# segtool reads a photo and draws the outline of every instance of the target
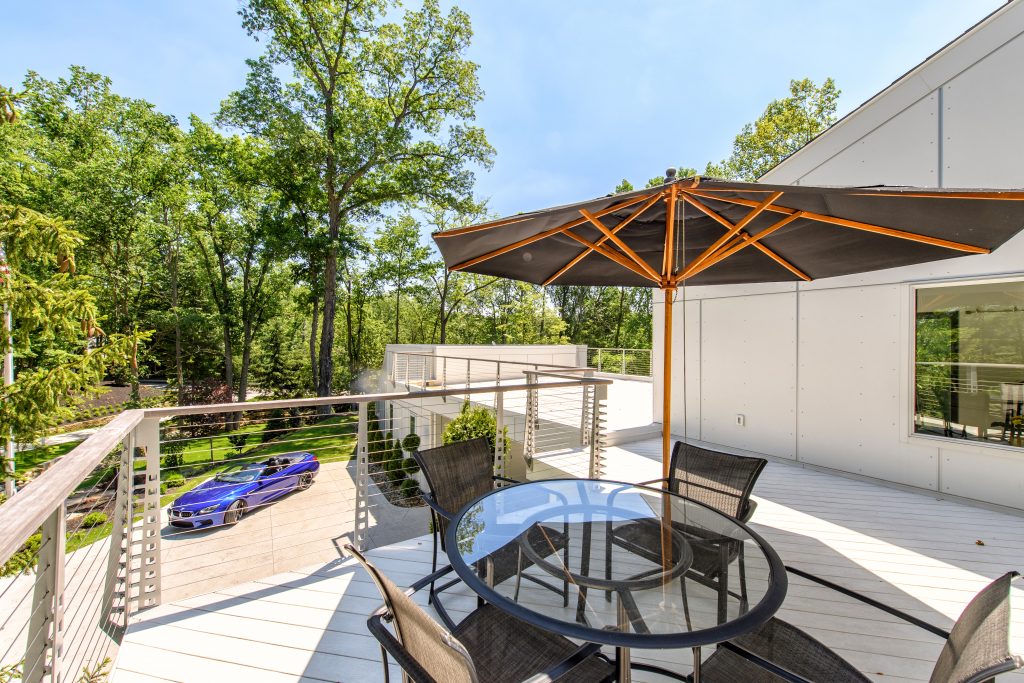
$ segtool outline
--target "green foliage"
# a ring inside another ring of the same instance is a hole
[[[102,512],[95,511],[88,514],[84,517],[80,523],[80,526],[84,528],[92,528],[100,526],[107,522],[107,515]]]
[[[405,435],[402,441],[402,449],[407,452],[413,452],[417,450],[421,443],[421,438],[415,432]]]
[[[401,461],[403,470],[407,476],[412,476],[419,472],[420,468],[417,462],[414,458],[408,457]]]
[[[106,683],[110,672],[111,662],[110,658],[105,658],[92,666],[85,665],[76,683]]]
[[[228,440],[240,456],[250,436],[248,432],[240,432],[238,433],[234,433],[227,436]]]
[[[41,545],[41,534],[37,533],[29,537],[26,541],[8,560],[0,570],[0,576],[6,577],[18,574],[27,568],[35,566],[38,560],[38,552]]]
[[[178,488],[185,484],[185,477],[179,470],[173,470],[162,473],[162,484],[164,484],[169,491]]]
[[[401,482],[400,487],[401,498],[407,500],[415,498],[420,495],[419,485],[414,479],[406,479]]]
[[[486,437],[492,454],[495,452],[496,422],[494,415],[490,410],[482,406],[476,406],[468,402],[464,402],[459,414],[446,425],[442,434],[442,443],[448,444],[482,437]],[[506,443],[508,442],[508,426],[503,429]]]
[[[819,86],[809,79],[790,80],[790,96],[772,101],[754,123],[745,125],[735,139],[731,156],[718,164],[708,164],[704,175],[728,179],[755,181],[784,159],[795,152],[833,123],[840,93],[833,80],[828,78]]]
[[[23,668],[24,660],[14,663],[0,666],[0,683],[12,683],[15,681],[23,681]]]

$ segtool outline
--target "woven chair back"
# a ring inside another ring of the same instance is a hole
[[[998,674],[1008,672],[1024,666],[1024,659],[1010,650],[1010,624],[1011,620],[1010,597],[1011,581],[1018,576],[1017,572],[1010,572],[995,580],[979,593],[967,606],[955,624],[937,662],[929,683],[978,683],[991,680]]]
[[[669,490],[705,504],[731,517],[742,519],[749,506],[749,496],[758,477],[767,463],[764,459],[727,454],[676,441],[670,463]]]
[[[436,681],[447,683],[478,683],[477,673],[472,659],[463,644],[432,618],[402,590],[352,546],[345,547],[361,563],[376,585],[384,600],[386,610],[392,619],[396,637],[411,657]]]
[[[426,477],[430,491],[439,506],[453,515],[469,502],[493,489],[493,456],[487,439],[483,437],[445,445],[420,451],[414,455]],[[442,548],[449,521],[443,518],[439,520]]]

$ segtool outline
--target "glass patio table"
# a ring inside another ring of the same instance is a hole
[[[560,478],[497,488],[462,508],[447,529],[446,549],[455,572],[480,598],[526,622],[573,639],[615,647],[618,681],[629,681],[632,669],[654,671],[681,680],[690,680],[678,672],[631,660],[630,649],[693,649],[693,681],[699,681],[702,646],[719,643],[753,631],[769,619],[782,604],[787,588],[786,573],[779,557],[766,541],[744,524],[696,501],[659,489],[613,481]],[[571,591],[564,597],[521,578],[522,574],[568,581]],[[495,561],[507,562],[510,556],[517,564],[514,571],[494,572]],[[566,545],[555,542],[560,533],[569,537]],[[496,584],[488,577],[511,576]]]

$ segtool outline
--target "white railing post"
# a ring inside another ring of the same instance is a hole
[[[536,389],[531,389],[526,391],[526,420],[524,432],[524,461],[528,470],[532,472],[534,458],[536,451],[536,434],[538,410],[538,393]],[[537,374],[526,369],[524,372],[527,384],[535,384],[537,380]]]
[[[41,531],[41,540],[36,574],[22,678],[27,683],[40,683],[45,680],[53,682],[60,681],[60,660],[62,653],[63,607],[66,525],[66,504],[62,501],[44,522]]]
[[[501,377],[501,362],[499,359],[496,363],[496,379],[495,381],[497,385],[500,385]]]
[[[589,442],[590,449],[589,478],[594,479],[599,479],[603,477],[604,427],[605,420],[604,411],[604,403],[607,398],[607,385],[602,385],[591,386],[592,407],[590,411],[591,415],[590,433]]]
[[[495,391],[495,413],[496,431],[495,438],[494,471],[497,476],[505,476],[505,450],[506,448],[504,430],[504,414],[503,405],[504,393],[500,391]]]
[[[580,444],[582,448],[591,445],[592,406],[592,398],[594,386],[591,384],[583,384],[581,387],[581,412],[580,435]],[[585,370],[582,377],[588,378],[593,376],[594,372],[590,370]]]
[[[600,372],[602,371],[602,365],[603,349],[597,349],[597,371]]]
[[[131,611],[131,590],[129,585],[131,577],[131,539],[133,519],[133,496],[134,476],[133,467],[135,447],[135,434],[134,430],[125,438],[117,473],[114,515],[105,581],[103,603],[107,611],[106,620],[119,629],[126,629]]]
[[[161,604],[161,530],[163,525],[161,517],[160,426],[159,418],[148,417],[143,419],[135,429],[136,455],[145,458],[145,478],[142,502],[142,519],[139,555],[138,600],[138,610]],[[128,596],[132,594],[130,588],[134,586],[129,582]]]
[[[367,402],[360,402],[358,407],[357,448],[356,481],[355,520],[354,542],[357,548],[362,551],[367,549],[369,520],[368,503],[368,487],[369,483],[368,462],[368,406]]]
[[[630,373],[627,372],[626,365],[626,349],[622,349],[621,354],[621,368],[620,372],[625,375]]]
[[[441,387],[442,389],[447,388],[447,357],[443,355],[442,360]],[[447,404],[447,396],[444,396],[442,400]]]

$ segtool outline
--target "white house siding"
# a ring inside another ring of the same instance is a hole
[[[730,449],[758,452],[953,495],[1024,509],[1024,450],[912,436],[912,284],[1024,275],[1024,235],[1019,235],[994,253],[809,283],[686,288],[674,308],[673,432]],[[906,75],[761,179],[773,183],[842,185],[875,184],[957,187],[1024,188],[1024,4],[1019,0],[1003,8]],[[662,328],[661,297],[656,294],[654,330]],[[661,368],[661,335],[655,334],[654,367]],[[655,383],[655,406],[660,406],[662,383]],[[736,414],[744,414],[745,426],[736,425]]]

